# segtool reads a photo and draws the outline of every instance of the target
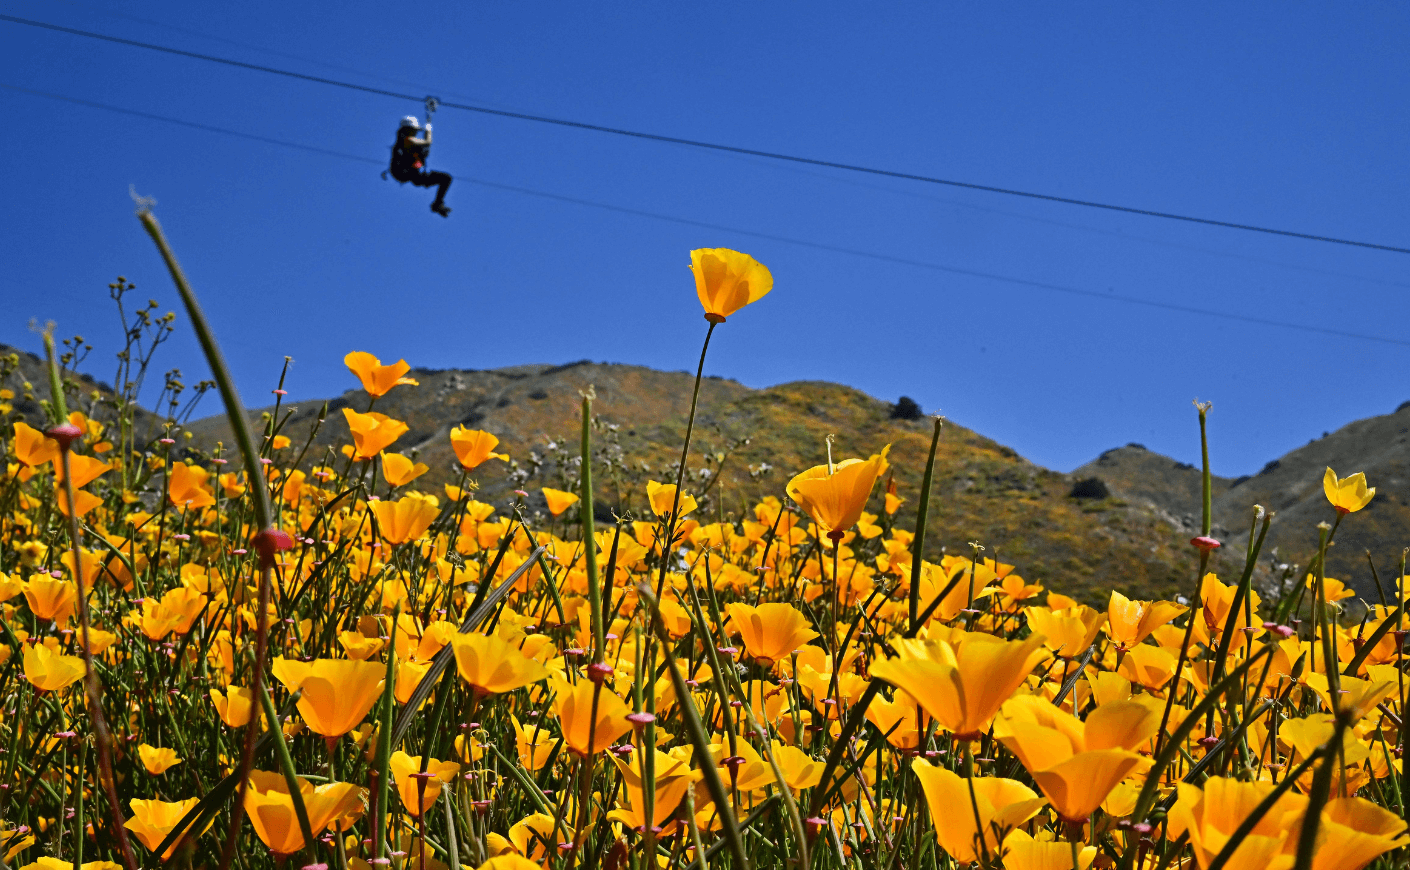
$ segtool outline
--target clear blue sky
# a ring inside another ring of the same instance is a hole
[[[0,341],[37,349],[27,321],[52,319],[96,345],[90,369],[108,379],[118,336],[105,285],[121,273],[168,306],[177,298],[132,214],[128,184],[150,197],[216,325],[248,402],[266,402],[284,355],[292,355],[291,398],[329,396],[353,385],[340,358],[354,348],[421,366],[481,368],[582,359],[693,368],[704,326],[686,267],[690,248],[726,246],[752,253],[776,275],[775,292],[719,330],[706,370],[758,387],[802,378],[844,382],[888,400],[906,394],[1050,467],[1066,470],[1131,440],[1189,461],[1199,456],[1192,398],[1210,400],[1215,472],[1238,475],[1353,419],[1390,411],[1409,396],[1410,347],[1218,319],[925,267],[904,261],[1407,341],[1409,257],[794,166],[449,110],[437,115],[432,165],[456,174],[448,222],[428,212],[429,192],[380,180],[376,166],[0,90],[10,144],[0,242]],[[902,8],[851,4],[487,4],[94,2],[14,0],[0,12],[418,94],[853,163],[1409,247],[1410,7],[1397,4],[975,4]],[[0,22],[0,82],[373,159],[385,158],[397,119],[420,106]],[[162,361],[196,380],[206,374],[185,328]],[[613,210],[504,189],[506,185],[611,206]]]

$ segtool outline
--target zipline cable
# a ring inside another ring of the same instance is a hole
[[[1080,288],[833,245],[815,241],[750,230],[579,198],[472,177],[457,175],[456,179],[481,187],[616,213],[755,238],[806,248],[927,270],[1021,286],[1109,302],[1116,302],[1262,326],[1288,329],[1410,348],[1410,342],[1386,337],[1257,317]],[[380,167],[384,162],[367,157],[106,104],[88,100],[15,86],[0,82],[0,88],[29,95],[239,138]]]
[[[684,146],[879,176],[1155,218],[1410,255],[1410,248],[1147,209],[943,178],[709,142],[552,117],[504,110],[464,103],[441,101],[440,106],[483,114]],[[260,72],[393,98],[423,102],[425,98],[384,89],[191,51],[8,15],[0,14],[3,21]]]

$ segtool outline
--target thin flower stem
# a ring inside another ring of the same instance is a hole
[[[664,522],[666,534],[663,538],[659,579],[657,585],[658,595],[664,587],[670,562],[669,554],[674,546],[675,534],[689,450],[697,408],[704,363],[713,331],[718,324],[711,319],[702,347],[694,383],[691,403],[678,471],[671,509]]]
[[[916,630],[919,618],[919,590],[922,571],[929,504],[932,488],[936,453],[944,419],[937,416],[934,420],[934,428],[919,499],[912,551],[912,560],[908,598],[909,623],[912,630]]]
[[[750,864],[737,820],[731,808],[729,798],[715,766],[711,761],[709,736],[692,696],[669,645],[670,640],[661,616],[655,596],[647,585],[640,584],[637,591],[651,614],[653,631],[660,642],[665,662],[688,733],[707,788],[724,831],[726,841],[739,870],[748,870]]]
[[[73,483],[70,440],[59,437],[60,459],[64,473],[64,491],[68,507],[67,516],[80,625],[82,651],[85,669],[83,679],[86,699],[97,748],[100,777],[109,805],[111,820],[125,867],[129,870],[137,870],[137,862],[127,835],[117,792],[112,759],[112,736],[102,709],[102,692],[93,661],[90,633],[90,621],[85,583],[82,541],[77,514],[76,491]],[[67,422],[67,412],[54,354],[52,334],[46,331],[44,337],[51,383],[55,388],[53,395],[53,409],[61,424]]]

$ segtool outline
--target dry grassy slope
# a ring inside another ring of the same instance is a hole
[[[1269,463],[1258,475],[1236,479],[1216,478],[1213,518],[1216,536],[1227,542],[1229,551],[1246,547],[1252,508],[1256,503],[1276,512],[1266,548],[1277,547],[1281,560],[1306,565],[1317,549],[1317,523],[1335,519],[1324,497],[1321,482],[1325,467],[1333,467],[1342,477],[1363,470],[1378,493],[1367,508],[1343,521],[1328,559],[1328,573],[1350,581],[1374,602],[1376,594],[1364,553],[1370,549],[1383,580],[1391,580],[1402,548],[1410,544],[1410,441],[1410,403],[1393,413],[1357,421]],[[1074,476],[1100,476],[1116,496],[1134,503],[1146,504],[1193,529],[1199,524],[1199,474],[1196,469],[1179,467],[1171,458],[1128,446],[1111,451],[1074,472]]]
[[[1188,585],[1193,566],[1181,533],[1158,510],[1113,499],[1098,502],[1070,499],[1071,477],[1034,466],[1009,449],[959,426],[946,424],[938,452],[929,549],[968,552],[968,541],[979,541],[1030,577],[1096,601],[1115,588],[1145,596],[1170,594]],[[412,426],[394,448],[405,453],[415,448],[432,469],[422,484],[436,484],[454,480],[454,459],[446,433],[456,424],[485,429],[502,438],[502,449],[523,464],[533,451],[548,459],[550,440],[576,452],[580,392],[593,385],[599,422],[617,427],[596,432],[597,444],[615,438],[625,459],[613,470],[596,470],[599,500],[641,515],[645,479],[668,480],[677,461],[689,406],[692,376],[626,365],[582,363],[565,366],[525,366],[489,371],[417,371],[420,386],[392,390],[375,408]],[[931,430],[930,420],[891,420],[889,404],[842,385],[801,381],[757,390],[729,380],[704,380],[691,465],[696,493],[705,485],[697,475],[706,455],[747,437],[725,464],[712,510],[736,517],[762,495],[781,495],[790,474],[826,459],[825,437],[835,435],[835,457],[870,454],[888,443],[900,493],[907,499],[898,522],[911,529]],[[367,409],[368,397],[359,390],[331,400],[328,420],[316,441],[323,446],[345,443],[349,436],[339,408]],[[511,487],[501,463],[478,475],[483,499],[504,502]],[[301,402],[285,431],[298,441],[318,412],[321,402]],[[203,441],[228,436],[221,420],[210,417],[191,426]],[[525,486],[538,501],[537,486],[561,484],[553,462]],[[764,474],[750,474],[764,462],[773,468]]]

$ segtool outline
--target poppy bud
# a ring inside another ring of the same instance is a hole
[[[291,549],[293,545],[293,538],[287,533],[279,529],[269,528],[255,534],[252,544],[260,558],[261,567],[271,567],[274,563],[276,552]]]
[[[82,430],[77,426],[67,422],[53,427],[46,431],[46,436],[59,443],[61,449],[68,450],[73,442],[82,437]]]

